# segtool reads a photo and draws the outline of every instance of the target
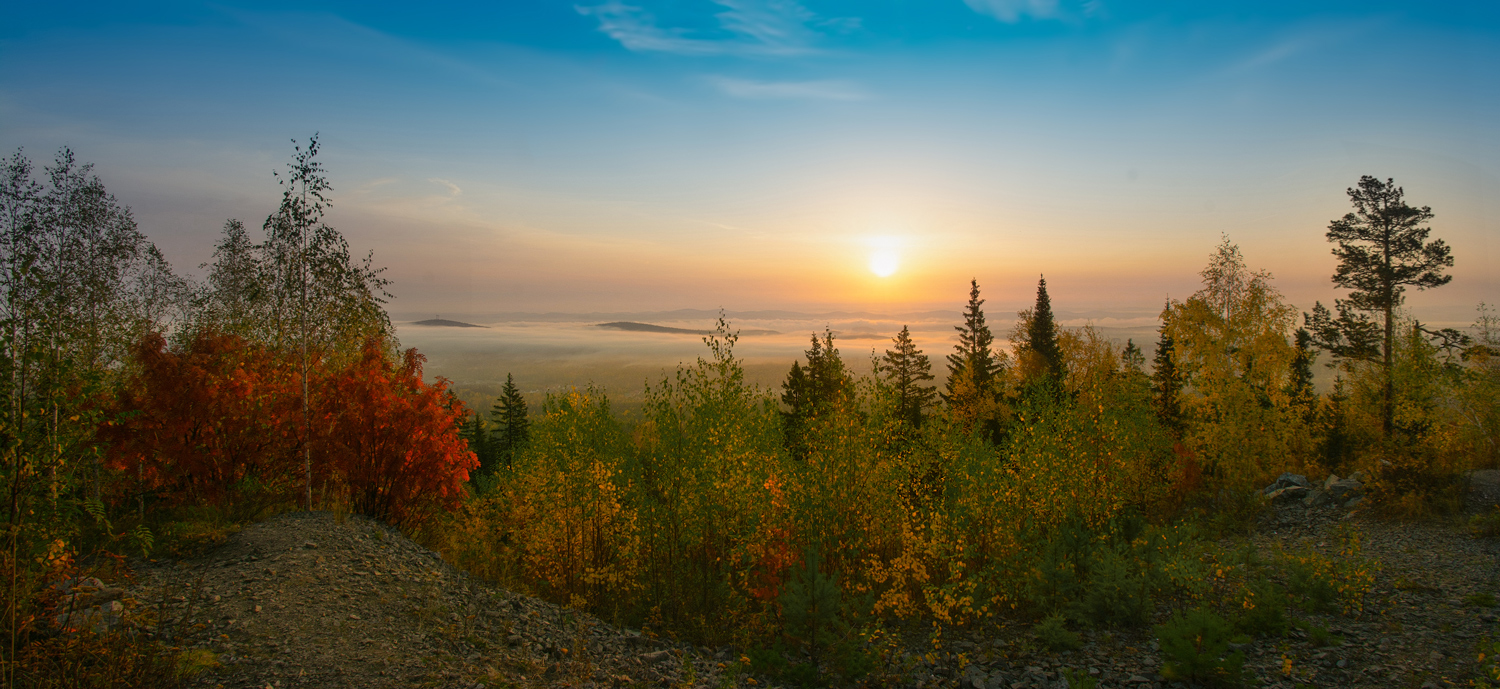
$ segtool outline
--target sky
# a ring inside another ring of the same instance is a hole
[[[1164,299],[1188,297],[1215,246],[1226,236],[1301,309],[1337,298],[1326,225],[1351,209],[1345,191],[1364,175],[1395,179],[1412,205],[1433,207],[1433,234],[1454,248],[1453,283],[1409,299],[1425,321],[1464,323],[1479,301],[1500,302],[1500,4],[1479,2],[1128,2],[1121,0],[595,0],[462,3],[231,2],[8,3],[0,27],[0,146],[43,165],[64,145],[88,162],[180,271],[201,277],[226,218],[258,226],[280,198],[272,173],[290,160],[293,143],[318,133],[334,194],[330,222],[389,271],[397,318],[532,312],[633,312],[721,308],[896,313],[962,308],[972,277],[996,310],[1028,305],[1043,273],[1058,312],[1154,316]]]

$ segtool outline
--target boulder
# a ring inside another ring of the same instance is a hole
[[[1328,490],[1330,485],[1342,479],[1335,474],[1330,473],[1327,478],[1323,481],[1321,489],[1325,491]]]
[[[1329,493],[1321,490],[1314,490],[1309,492],[1303,502],[1306,507],[1311,508],[1321,507],[1328,504],[1332,501]]]
[[[1308,489],[1314,488],[1304,475],[1293,474],[1288,472],[1281,475],[1270,485],[1265,488],[1262,492],[1267,495],[1286,488],[1293,487],[1300,487]]]
[[[1342,479],[1326,485],[1325,491],[1336,501],[1342,502],[1354,496],[1361,494],[1363,490],[1363,483],[1350,479]]]
[[[1306,500],[1308,496],[1312,491],[1307,487],[1294,485],[1289,487],[1281,488],[1268,493],[1268,497],[1273,504],[1286,504]]]

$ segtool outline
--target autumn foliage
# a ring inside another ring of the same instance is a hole
[[[383,340],[372,338],[366,341],[359,357],[347,367],[324,378],[317,399],[315,453],[330,468],[326,475],[347,491],[354,510],[397,524],[419,521],[433,508],[452,508],[463,492],[463,484],[479,463],[459,434],[465,414],[462,404],[448,395],[445,380],[429,385],[422,381],[422,355],[408,348],[398,366],[385,356]]]
[[[170,347],[160,334],[148,334],[134,349],[137,371],[121,389],[114,417],[102,431],[109,448],[107,466],[121,474],[117,492],[155,506],[287,502],[303,486],[303,448],[314,450],[314,496],[324,501],[347,499],[355,510],[397,523],[419,521],[434,508],[452,504],[477,461],[457,433],[466,412],[460,403],[450,400],[444,380],[430,386],[422,381],[422,356],[409,349],[398,364],[387,359],[383,340],[372,337],[347,365],[331,371],[315,359],[308,368],[313,413],[303,429],[300,362],[293,356],[228,334],[203,329],[179,347]]]
[[[300,431],[299,378],[296,363],[288,357],[235,336],[203,330],[179,348],[169,348],[163,335],[150,333],[132,351],[139,371],[121,390],[117,403],[118,415],[102,432],[109,445],[109,466],[125,473],[124,487],[167,504],[216,504],[241,498],[248,483],[256,484],[257,491],[287,498],[295,485]]]

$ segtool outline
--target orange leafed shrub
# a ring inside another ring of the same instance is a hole
[[[121,391],[116,409],[127,410],[101,430],[109,448],[108,466],[125,474],[127,486],[134,484],[134,490],[155,493],[172,504],[197,503],[219,504],[234,497],[236,487],[249,478],[274,493],[288,491],[294,483],[300,419],[297,406],[300,381],[295,363],[234,335],[203,330],[181,348],[170,350],[161,334],[151,333],[137,344],[134,355],[141,372]]]
[[[419,522],[435,508],[453,508],[463,493],[462,485],[479,463],[459,434],[466,412],[462,404],[447,394],[447,381],[440,379],[430,386],[422,381],[422,356],[414,348],[406,351],[399,367],[384,356],[384,342],[376,337],[367,340],[359,357],[346,368],[328,377],[315,398],[318,434],[313,448],[348,492],[354,510],[396,524]]]

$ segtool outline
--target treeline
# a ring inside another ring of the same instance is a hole
[[[1337,280],[1354,290],[1331,319],[1323,306],[1301,315],[1227,238],[1211,255],[1196,294],[1164,305],[1152,366],[1133,341],[1120,346],[1091,327],[1061,328],[1054,319],[1045,280],[1009,335],[1009,352],[996,346],[974,281],[942,390],[933,384],[932,361],[902,329],[866,378],[850,375],[832,332],[814,333],[804,360],[794,363],[779,391],[749,386],[733,350],[737,336],[722,319],[703,359],[648,387],[640,420],[626,425],[611,414],[608,397],[593,388],[551,396],[529,426],[529,437],[457,511],[430,525],[424,536],[466,569],[619,622],[701,641],[792,645],[827,671],[838,640],[896,621],[970,625],[1008,615],[1086,625],[1137,625],[1151,622],[1156,600],[1199,600],[1234,567],[1215,565],[1207,536],[1240,530],[1264,504],[1258,492],[1284,470],[1315,476],[1361,472],[1369,506],[1393,515],[1417,516],[1456,508],[1465,469],[1495,466],[1500,385],[1496,321],[1484,307],[1470,332],[1429,330],[1401,310],[1401,289],[1443,285],[1450,253],[1406,207],[1393,183],[1366,178],[1349,193],[1357,209],[1329,231],[1341,263]],[[1347,577],[1326,588],[1347,592],[1354,607],[1369,575],[1356,558],[1318,564],[1318,576]],[[1318,394],[1311,377],[1320,357],[1337,369],[1332,390]],[[1246,580],[1231,591],[1245,602],[1277,585]]]
[[[202,283],[178,276],[98,178],[66,148],[40,172],[20,151],[5,160],[0,193],[0,384],[0,479],[3,483],[6,535],[0,570],[9,590],[3,604],[7,637],[0,659],[6,686],[111,682],[152,686],[175,681],[169,657],[144,637],[58,637],[52,623],[56,583],[87,574],[120,575],[121,556],[218,540],[236,523],[293,507],[350,509],[400,524],[413,524],[457,503],[476,460],[459,433],[467,412],[442,383],[424,383],[419,353],[399,350],[383,306],[388,283],[369,255],[356,259],[341,234],[324,221],[330,193],[314,136],[277,177],[284,194],[255,237],[239,220],[227,221]]]

